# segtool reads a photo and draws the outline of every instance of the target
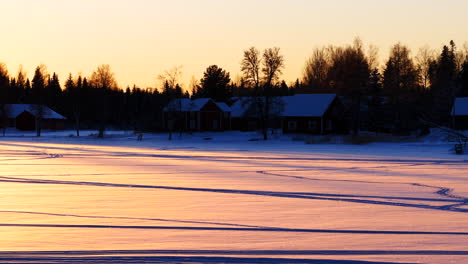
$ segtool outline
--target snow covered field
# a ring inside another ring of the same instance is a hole
[[[453,155],[448,151],[452,144],[440,142],[378,143],[363,146],[340,144],[306,144],[300,141],[289,141],[283,137],[267,141],[247,141],[258,136],[254,134],[206,134],[186,135],[167,142],[167,135],[147,134],[140,143],[132,134],[112,133],[103,141],[90,137],[69,137],[73,132],[45,133],[45,137],[37,138],[28,135],[0,138],[0,263],[75,263],[87,261],[91,263],[169,263],[349,263],[341,260],[401,263],[468,263],[468,156]]]

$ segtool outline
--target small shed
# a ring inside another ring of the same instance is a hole
[[[35,130],[38,121],[40,121],[42,130],[43,129],[60,130],[64,129],[65,125],[66,118],[48,107],[44,105],[30,104],[5,104],[4,107],[4,111],[7,121],[5,125],[9,127],[14,127],[19,130]]]
[[[451,112],[453,128],[457,130],[468,130],[468,97],[457,97],[459,98],[455,98],[455,101]]]

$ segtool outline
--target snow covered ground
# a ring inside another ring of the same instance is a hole
[[[306,144],[302,141],[292,141],[284,136],[276,136],[270,141],[252,140],[260,137],[254,133],[208,133],[179,136],[175,133],[173,141],[167,141],[167,134],[145,134],[141,142],[132,133],[112,132],[103,141],[87,135],[93,132],[82,132],[83,137],[70,137],[71,132],[47,132],[39,139],[29,134],[7,133],[8,137],[0,138],[0,263],[77,263],[81,262],[118,263],[123,262],[142,263],[348,263],[340,260],[400,263],[468,263],[468,157],[451,154],[452,143],[429,139],[406,143],[376,143],[365,145],[335,144]]]

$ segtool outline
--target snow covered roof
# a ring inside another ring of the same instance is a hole
[[[458,97],[460,98],[456,98],[455,101],[454,105],[452,109],[452,115],[455,116],[468,116],[468,97]]]
[[[231,117],[243,117],[250,106],[252,101],[251,98],[239,98],[234,102],[230,108],[231,108]]]
[[[274,109],[269,109],[284,117],[318,117],[323,116],[337,95],[333,94],[296,94],[298,95],[277,97],[273,98]],[[251,108],[251,104],[253,103],[253,99],[249,97],[245,97],[237,100],[231,107],[232,112],[231,114],[232,118],[245,116],[247,111]]]
[[[7,104],[6,107],[7,114],[8,118],[15,118],[19,115],[24,112],[30,112],[34,117],[39,110],[38,107],[40,105],[30,104]],[[43,119],[66,119],[65,117],[59,114],[48,107],[46,106],[42,106],[43,115],[42,116]]]
[[[180,111],[185,112],[196,111],[200,111],[209,101],[213,100],[209,98],[200,98],[192,100],[187,98],[181,98],[179,99],[174,99],[165,107],[164,107],[163,111]],[[231,110],[229,106],[227,104],[223,103],[215,103],[222,111],[226,112],[230,112]]]
[[[195,111],[199,111],[207,102],[211,100],[210,98],[200,98],[192,100],[188,98],[180,98],[178,99],[174,99],[171,101],[169,103],[166,107],[164,107],[163,111],[180,111],[184,112]]]
[[[284,110],[280,116],[289,117],[302,117],[309,116],[318,117],[323,116],[337,95],[333,94],[298,94],[296,95],[283,97]]]
[[[231,109],[226,103],[222,102],[216,102],[216,105],[224,112],[231,112]]]

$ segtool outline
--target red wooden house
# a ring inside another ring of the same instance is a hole
[[[451,112],[453,128],[459,130],[468,130],[468,97],[458,97],[460,98],[456,98]]]
[[[338,98],[335,94],[298,94],[293,96],[286,96],[282,98],[284,110],[281,114],[282,122],[282,127],[283,133],[307,133],[316,134],[339,133],[345,132],[346,130],[345,122],[343,120],[343,113],[344,109]]]
[[[231,112],[229,107],[224,103],[217,103],[209,98],[202,98],[191,100],[187,98],[173,99],[163,110],[163,120],[164,128],[168,130],[197,131],[222,131],[231,129]]]

